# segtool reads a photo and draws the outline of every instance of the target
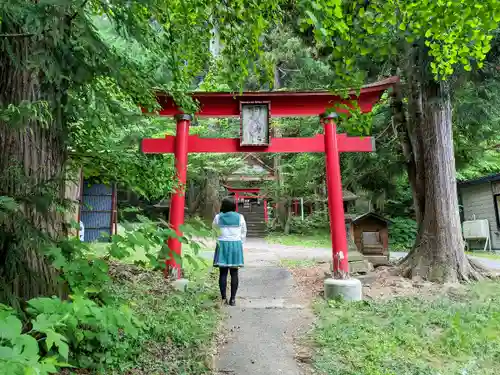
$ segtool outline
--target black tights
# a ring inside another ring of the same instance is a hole
[[[238,268],[220,267],[219,283],[220,291],[222,299],[226,299],[226,293],[227,283],[228,271],[230,271],[231,279],[231,294],[230,301],[234,301],[237,291],[239,282],[238,273]]]

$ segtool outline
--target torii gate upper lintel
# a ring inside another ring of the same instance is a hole
[[[200,117],[236,117],[241,115],[241,103],[268,103],[271,117],[320,116],[325,132],[309,138],[271,138],[268,145],[242,146],[240,138],[202,138],[197,135],[189,135],[189,128],[192,117],[182,112],[171,97],[163,93],[157,93],[157,99],[162,108],[158,115],[175,117],[177,122],[176,135],[163,138],[155,138],[143,139],[141,143],[141,151],[146,154],[165,153],[173,153],[175,157],[176,169],[180,187],[172,196],[169,221],[172,228],[179,232],[179,228],[184,222],[184,214],[185,200],[183,188],[186,182],[188,153],[229,153],[264,152],[279,153],[302,152],[318,152],[325,153],[326,161],[326,174],[334,275],[338,278],[348,278],[349,268],[347,255],[348,249],[345,224],[339,156],[339,152],[371,152],[375,150],[373,137],[349,137],[344,134],[337,134],[335,119],[336,114],[324,115],[329,109],[344,104],[351,108],[355,101],[362,112],[370,112],[385,90],[391,87],[399,81],[399,77],[391,77],[384,80],[364,86],[358,92],[350,91],[348,99],[325,91],[305,92],[248,92],[240,94],[226,93],[195,93],[191,96],[199,102],[199,111],[196,115]],[[177,239],[169,238],[168,242],[169,250],[181,255],[181,244]],[[181,277],[180,267],[172,257],[167,262],[168,267],[177,270],[177,277]]]

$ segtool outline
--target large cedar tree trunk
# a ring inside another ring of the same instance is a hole
[[[220,178],[219,174],[215,171],[207,171],[207,179],[205,183],[205,196],[203,208],[203,217],[207,220],[211,221],[215,215],[219,212],[220,206],[220,198],[219,194]]]
[[[12,301],[19,299],[28,299],[42,295],[59,294],[56,274],[40,251],[41,243],[36,234],[37,230],[53,239],[65,235],[64,214],[56,212],[52,203],[46,211],[28,201],[42,195],[42,191],[53,190],[56,199],[64,197],[64,188],[63,168],[65,160],[64,146],[62,138],[60,111],[56,111],[52,120],[46,123],[25,118],[20,124],[0,121],[0,196],[8,196],[16,198],[21,202],[19,215],[1,216],[0,221],[0,301]],[[47,92],[46,88],[42,89],[40,72],[27,69],[27,60],[33,50],[34,43],[41,43],[33,37],[17,37],[10,41],[12,56],[0,49],[0,108],[5,109],[10,103],[18,107],[23,101],[34,102],[46,99],[52,107],[56,101],[55,91]],[[0,28],[2,32],[13,32],[5,23]]]
[[[406,127],[406,132],[402,132],[401,138],[408,169],[409,178],[413,194],[418,230],[415,246],[401,264],[403,272],[408,277],[418,276],[431,281],[442,282],[454,282],[474,280],[481,278],[481,267],[468,259],[465,254],[461,230],[456,183],[456,174],[452,132],[452,111],[450,95],[446,82],[436,82],[420,70],[423,65],[419,52],[413,51],[408,77],[408,121],[402,119],[401,103],[400,98],[393,101],[393,112],[400,116],[394,120]]]
[[[281,171],[281,153],[276,153],[273,157],[273,168],[275,172],[275,179],[276,188],[274,196],[274,202],[276,202],[276,207],[274,213],[275,219],[281,229],[282,229],[287,233],[289,230],[289,226],[287,200],[283,195],[284,177]],[[277,90],[281,88],[281,84],[278,66],[279,63],[274,66],[274,84],[273,88]],[[271,129],[273,137],[278,138],[283,136],[280,128],[277,126]]]

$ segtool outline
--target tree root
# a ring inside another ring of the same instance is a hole
[[[440,283],[467,283],[489,279],[500,279],[500,271],[493,270],[477,260],[464,256],[463,259],[455,259],[455,264],[440,264],[423,256],[418,251],[414,250],[401,260],[397,266],[401,275],[406,278],[412,279],[418,277],[428,281]]]
[[[492,279],[496,279],[500,278],[500,271],[492,269],[484,265],[484,264],[477,260],[469,257],[467,257],[470,265],[472,269],[476,272],[477,272],[484,278]]]

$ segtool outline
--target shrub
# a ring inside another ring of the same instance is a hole
[[[409,218],[396,217],[391,219],[393,223],[389,229],[389,233],[390,243],[391,250],[407,250],[412,248],[415,242],[417,234],[417,225],[416,221]]]
[[[329,221],[328,212],[325,210],[320,210],[312,212],[312,214],[304,217],[303,221],[300,216],[294,216],[291,218],[290,229],[290,233],[295,234],[308,234],[315,233],[319,231],[323,231],[329,229]]]
[[[182,228],[183,235],[179,236],[169,227],[160,227],[147,218],[139,216],[141,224],[127,227],[124,235],[113,235],[104,259],[92,253],[90,246],[74,238],[58,242],[53,241],[50,245],[43,249],[44,253],[58,271],[63,281],[69,288],[72,294],[68,300],[57,298],[38,298],[27,301],[21,312],[0,304],[0,374],[18,375],[35,374],[45,375],[58,372],[60,367],[72,367],[89,368],[97,371],[112,367],[117,367],[123,359],[132,357],[139,349],[140,334],[145,332],[144,326],[126,305],[119,303],[110,295],[107,287],[111,281],[107,259],[123,259],[139,248],[144,249],[151,268],[163,268],[170,252],[164,242],[170,237],[175,237],[191,248],[176,262],[186,261],[195,268],[198,266],[200,245],[192,240],[194,234],[201,235],[211,234],[207,228],[194,228],[188,224]],[[23,314],[24,322],[19,318]]]
[[[23,333],[23,324],[16,314],[15,310],[5,305],[0,305],[0,374],[19,375],[33,374],[44,375],[55,373],[58,371],[57,367],[66,367],[70,366],[66,362],[68,358],[69,349],[66,338],[58,333],[54,329],[55,325],[60,324],[57,317],[41,315],[30,322],[31,329],[27,330]]]
[[[58,298],[39,298],[28,301],[27,313],[36,320],[42,320],[54,331],[66,340],[69,347],[69,361],[77,367],[99,369],[115,364],[135,348],[131,346],[138,335],[141,324],[132,314],[129,308],[125,305],[119,306],[115,305],[101,306],[84,296],[76,295],[69,301],[62,301]]]

